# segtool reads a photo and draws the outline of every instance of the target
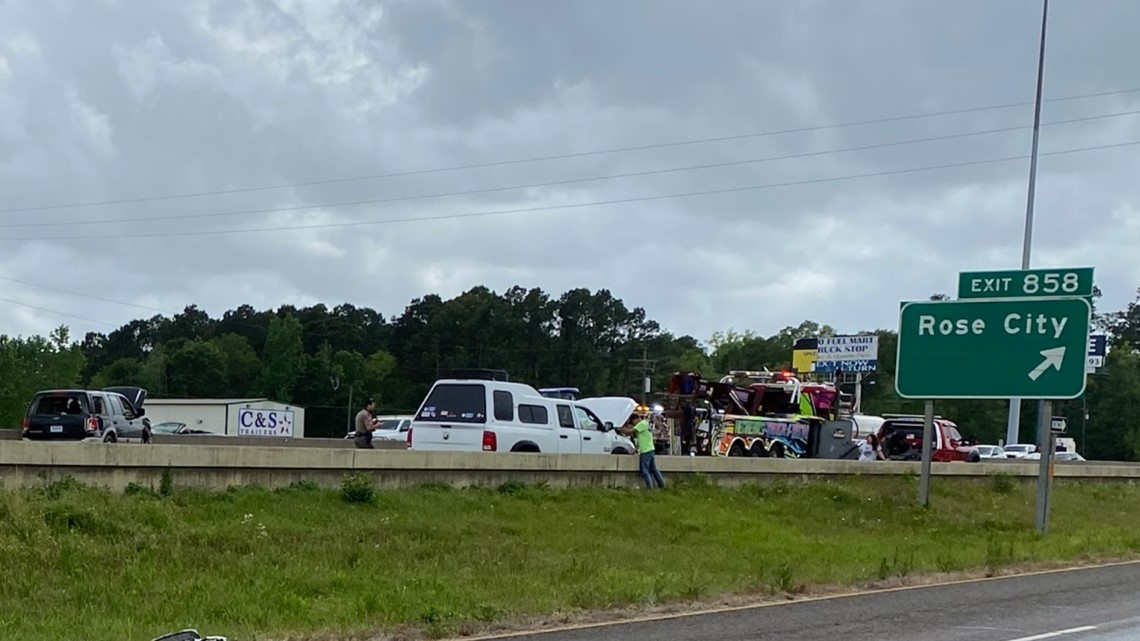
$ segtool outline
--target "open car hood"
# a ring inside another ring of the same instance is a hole
[[[637,402],[631,397],[599,397],[576,400],[578,405],[585,407],[595,414],[603,423],[611,423],[614,428],[621,428],[627,421],[637,406]]]
[[[106,387],[103,391],[120,394],[128,400],[136,411],[141,410],[148,395],[147,390],[139,387],[129,386]]]

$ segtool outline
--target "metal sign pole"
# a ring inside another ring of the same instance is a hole
[[[921,506],[928,506],[930,489],[934,432],[934,400],[926,400],[925,405],[923,437],[921,470],[918,501]]]
[[[1040,454],[1037,487],[1036,528],[1043,534],[1047,534],[1051,484],[1050,479],[1051,466],[1054,454],[1053,440],[1051,431],[1052,401],[1044,401],[1042,405],[1042,411],[1039,416],[1037,441]]]

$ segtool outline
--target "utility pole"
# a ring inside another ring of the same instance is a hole
[[[651,376],[654,372],[657,359],[649,359],[647,355],[647,347],[643,346],[643,354],[641,359],[629,359],[630,365],[638,372],[642,385],[642,403],[647,405],[649,392],[651,391]]]
[[[1032,240],[1039,135],[1042,98],[1048,4],[1048,0],[1043,0],[1043,6],[1039,50],[1034,119],[1033,125],[1025,220],[1021,264],[1021,269],[1027,271],[1030,267],[1031,248]],[[1020,442],[1019,431],[1021,398],[1011,398],[1007,426],[1007,443],[1012,444]],[[1044,413],[1046,409],[1044,400],[1037,403],[1038,414]]]

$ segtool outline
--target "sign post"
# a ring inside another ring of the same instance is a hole
[[[933,450],[934,430],[934,400],[927,400],[925,404],[922,453],[921,469],[918,500],[920,505],[924,507],[929,506],[929,498]]]
[[[1044,405],[1044,410],[1038,418],[1038,430],[1037,439],[1040,455],[1037,493],[1036,526],[1039,531],[1044,534],[1048,532],[1048,517],[1051,498],[1052,464],[1055,448],[1053,444],[1054,440],[1051,427],[1052,418],[1052,401],[1045,400]]]

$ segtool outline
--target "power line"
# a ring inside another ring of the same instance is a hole
[[[959,133],[827,150],[713,163],[544,182],[477,189],[341,202],[239,210],[219,212],[107,219],[24,223],[0,223],[0,228],[26,228],[110,224],[140,222],[161,222],[179,220],[215,218],[316,209],[326,209],[473,195],[610,180],[755,164],[886,148],[980,136],[1032,128],[1031,124]],[[1140,110],[1131,111],[1062,120],[1046,123],[1042,126],[1069,124],[1140,114]]]
[[[140,309],[149,311],[153,311],[172,316],[176,314],[166,310],[112,299],[105,298],[46,285],[21,280],[4,276],[0,276],[0,280],[11,282],[27,286],[34,287],[78,297]]]
[[[206,230],[128,234],[21,237],[0,237],[0,241],[23,241],[46,240],[56,241],[178,237],[185,237],[345,228],[414,222],[423,222],[572,209],[734,193],[880,177],[998,163],[1027,159],[1027,154],[1006,157],[842,176],[737,187],[614,199],[557,205],[553,205],[418,217],[287,226],[220,230]],[[1094,146],[1037,154],[1040,156],[1055,156],[1140,145],[1140,140],[1121,143]]]
[[[58,311],[45,308],[15,300],[4,298],[0,298],[0,302],[3,302],[32,309],[43,312],[60,316],[111,327],[119,327],[116,324]]]
[[[879,118],[841,123],[756,132],[597,150],[459,165],[358,176],[228,189],[85,202],[0,209],[0,214],[161,201],[335,184],[439,173],[556,160],[711,143],[861,126],[1004,109],[1036,104],[1030,101]],[[1053,98],[1043,102],[1060,102],[1140,92],[1139,88]]]

